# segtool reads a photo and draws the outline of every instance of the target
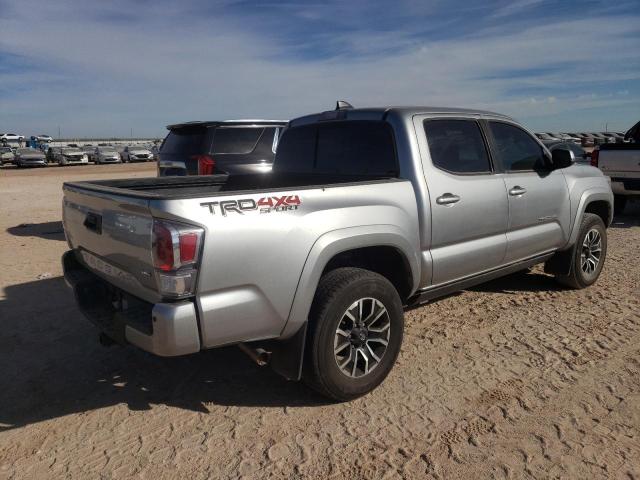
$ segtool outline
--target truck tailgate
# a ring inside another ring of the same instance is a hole
[[[78,260],[95,273],[114,285],[123,289],[134,295],[150,302],[159,300],[155,279],[151,246],[152,240],[152,217],[148,207],[148,200],[119,195],[93,191],[75,183],[64,184],[63,221],[66,237]]]
[[[599,166],[605,174],[611,175],[614,172],[631,172],[635,173],[634,177],[640,177],[640,145],[635,149],[603,149],[600,151]]]

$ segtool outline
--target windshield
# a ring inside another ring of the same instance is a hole
[[[40,153],[39,151],[34,149],[28,148],[21,148],[16,151],[20,154],[35,153]]]
[[[99,149],[99,152],[105,154],[115,154],[116,152],[116,150],[111,148],[103,148]]]
[[[76,148],[65,148],[61,151],[66,154],[71,153],[81,153],[80,149]]]

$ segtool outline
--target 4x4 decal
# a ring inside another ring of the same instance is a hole
[[[286,195],[282,196],[263,197],[257,200],[249,198],[236,200],[228,200],[200,203],[201,206],[208,208],[211,214],[216,214],[216,210],[224,216],[230,213],[243,214],[250,211],[259,211],[261,214],[275,212],[280,212],[296,210],[302,203],[298,195]]]

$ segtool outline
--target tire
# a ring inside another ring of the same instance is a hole
[[[614,215],[618,215],[622,214],[626,206],[627,202],[627,198],[626,196],[618,195],[614,195]]]
[[[371,392],[385,379],[395,363],[402,343],[404,323],[402,302],[396,289],[385,277],[367,270],[356,268],[340,268],[330,272],[321,278],[312,306],[305,358],[304,379],[306,383],[321,394],[336,401],[347,401]],[[367,322],[367,316],[381,315],[368,321],[369,328],[354,328],[355,322],[349,318],[347,311],[355,318],[359,317]],[[362,301],[362,315],[358,315],[359,305],[358,301]],[[334,350],[337,342],[339,353]],[[381,331],[375,333],[372,326]],[[365,364],[364,351],[368,359]],[[346,361],[355,358],[351,363]]]
[[[596,282],[602,270],[606,259],[607,247],[607,235],[605,226],[602,220],[597,214],[586,213],[583,217],[575,246],[573,248],[573,253],[571,257],[571,265],[569,269],[569,274],[556,276],[556,279],[563,285],[576,289],[586,288]],[[600,240],[599,252],[595,252],[599,245],[591,243],[598,235]],[[591,256],[592,260],[587,260],[589,256],[589,251],[593,252]],[[598,253],[597,262],[594,268],[595,257]],[[592,245],[590,251],[588,245]],[[597,236],[593,233],[597,232]]]

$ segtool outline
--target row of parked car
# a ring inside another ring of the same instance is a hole
[[[70,144],[62,147],[49,147],[44,150],[29,147],[19,148],[14,148],[7,146],[0,147],[0,161],[1,165],[13,164],[18,167],[39,166],[48,166],[51,162],[62,166],[71,165],[119,163],[156,161],[157,147],[150,145],[131,145],[121,148],[106,144],[96,146],[86,145],[81,147],[75,144]]]
[[[571,142],[582,146],[589,147],[607,143],[625,143],[625,134],[621,132],[594,132],[566,133],[540,132],[535,134],[541,141],[560,141]]]

